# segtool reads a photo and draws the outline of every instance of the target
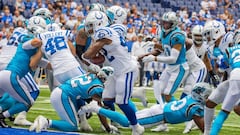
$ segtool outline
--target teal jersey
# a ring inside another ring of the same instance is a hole
[[[18,74],[20,78],[24,77],[28,72],[31,72],[31,70],[29,66],[30,62],[30,60],[31,56],[32,56],[37,52],[37,48],[31,49],[23,49],[22,47],[24,43],[20,43],[17,48],[16,52],[14,56],[6,68],[6,70],[9,70]],[[22,40],[27,41],[30,39],[25,38]]]
[[[222,50],[218,47],[214,47],[213,52],[213,56],[217,58],[216,64],[217,63],[219,69],[224,70],[228,69],[229,67],[229,63],[226,52],[224,51],[225,52],[221,51]]]
[[[230,65],[231,69],[240,68],[240,44],[239,44],[237,45],[236,45],[232,47],[227,48],[227,51],[229,55],[229,67]]]
[[[80,24],[77,28],[77,32],[78,31],[82,29],[84,29],[85,25],[84,27],[84,23]]]
[[[96,94],[100,96],[101,96],[104,88],[103,89],[103,84],[99,78],[94,74],[86,74],[79,76],[71,79],[71,80],[66,81],[64,84],[60,85],[60,87],[64,93],[65,93],[71,97],[75,99],[80,96],[82,99],[86,99],[90,98],[94,95]]]
[[[174,101],[169,103],[164,106],[164,117],[166,122],[169,123],[174,124],[181,123],[183,122],[192,120],[194,115],[198,116],[203,117],[204,112],[203,107],[203,105],[199,102],[195,100],[189,95],[182,99],[178,101]]]
[[[46,18],[48,19],[45,19],[47,25],[53,23],[55,22],[50,19],[50,18]]]
[[[162,31],[160,35],[160,39],[162,44],[162,48],[163,46],[165,56],[171,56],[171,49],[175,46],[173,45],[181,44],[182,46],[181,51],[180,49],[180,53],[177,59],[176,63],[172,64],[169,65],[174,65],[181,64],[186,62],[186,56],[185,58],[186,52],[185,38],[186,38],[183,32],[178,28],[176,28],[176,29],[172,31],[166,35],[165,36],[165,32]]]

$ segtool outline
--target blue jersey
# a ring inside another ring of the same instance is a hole
[[[31,56],[32,56],[37,52],[37,48],[31,49],[25,49],[22,47],[24,43],[20,43],[22,44],[18,45],[17,50],[14,56],[8,65],[6,69],[7,70],[9,70],[18,74],[20,78],[24,77],[30,70],[31,72],[31,70],[29,66]],[[28,41],[29,39],[30,38],[26,37],[22,40],[24,41]]]
[[[186,38],[184,34],[184,32],[183,34],[179,28],[176,28],[176,29],[172,31],[166,35],[165,36],[165,32],[162,31],[160,35],[160,39],[162,44],[162,48],[163,46],[165,56],[171,56],[171,49],[175,46],[173,45],[181,44],[182,46],[181,51],[180,49],[180,53],[175,64],[169,64],[172,65],[181,64],[186,62],[186,56],[185,58],[186,51],[185,38]]]
[[[240,68],[240,44],[239,44],[237,45],[236,45],[232,47],[227,48],[227,51],[229,55],[229,67],[230,65],[231,69]]]
[[[204,112],[203,107],[203,105],[199,102],[195,100],[189,95],[182,99],[178,101],[174,101],[169,103],[164,106],[164,117],[166,122],[169,123],[174,124],[181,123],[187,121],[192,120],[194,115],[198,116],[203,117]]]
[[[101,96],[104,88],[103,89],[103,84],[99,78],[94,74],[88,74],[83,75],[73,78],[72,79],[67,81],[59,87],[65,92],[65,93],[75,99],[80,96],[82,99],[86,99],[90,98],[94,95],[96,94],[100,96]]]

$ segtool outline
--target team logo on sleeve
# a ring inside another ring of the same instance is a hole
[[[100,39],[104,38],[105,37],[105,33],[101,32],[99,32],[98,37]]]

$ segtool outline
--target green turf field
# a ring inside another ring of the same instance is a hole
[[[33,121],[38,115],[42,115],[50,119],[59,119],[59,118],[54,110],[51,105],[49,100],[50,92],[49,90],[45,88],[41,88],[40,96],[38,98],[34,105],[28,113],[27,115],[27,119],[31,121]],[[221,131],[220,135],[239,135],[240,133],[240,119],[235,113],[231,113],[231,114],[228,119],[225,123],[224,126]],[[168,132],[154,133],[149,130],[151,129],[146,129],[145,134],[146,135],[157,135],[161,134],[162,135],[166,134],[171,135],[180,135],[184,129],[184,124],[182,124],[172,125],[168,124],[170,131]],[[100,127],[100,123],[98,119],[97,115],[93,114],[95,115],[88,120],[90,124],[94,130],[91,134],[99,134],[103,135],[107,134],[103,132]],[[149,106],[150,106],[155,103],[155,98],[154,100],[153,92],[151,89],[147,89],[147,97],[149,102]],[[129,135],[131,134],[131,130],[129,129],[120,129],[121,134],[124,135]],[[133,99],[133,100],[136,104],[138,108],[139,109],[143,109],[142,105],[138,99]],[[191,135],[201,135],[200,130],[195,130],[188,134]],[[180,93],[181,92],[177,92],[175,96],[179,98]],[[218,107],[218,111],[219,109],[221,107]],[[118,111],[120,111],[119,108]]]

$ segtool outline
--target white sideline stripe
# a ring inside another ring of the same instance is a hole
[[[95,134],[90,134],[78,132],[67,132],[52,130],[48,130],[46,131],[58,133],[70,134],[83,135],[97,135]],[[28,130],[28,128],[27,128],[18,127],[12,126],[17,129],[21,129]]]
[[[40,111],[38,110],[43,111],[50,111],[55,112],[55,110],[53,109],[42,108],[36,107],[31,107],[31,111],[32,110]]]

